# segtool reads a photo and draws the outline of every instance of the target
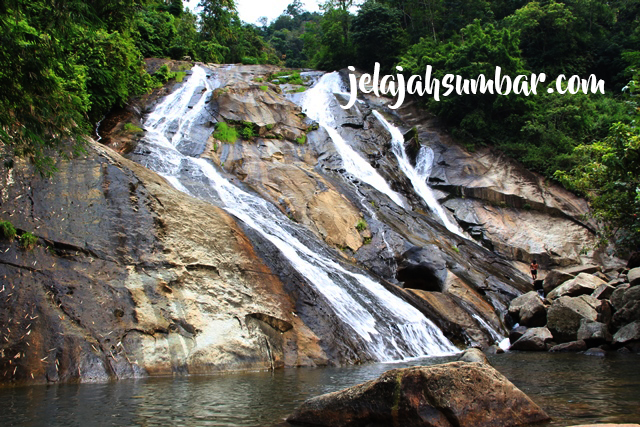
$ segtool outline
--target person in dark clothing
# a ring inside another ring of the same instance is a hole
[[[534,281],[537,279],[537,271],[539,267],[536,260],[535,259],[531,262],[530,267],[530,269],[532,277]]]

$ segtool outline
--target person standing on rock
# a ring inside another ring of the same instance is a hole
[[[530,269],[532,277],[534,281],[537,279],[537,271],[539,267],[536,260],[535,259],[531,262],[530,267]]]

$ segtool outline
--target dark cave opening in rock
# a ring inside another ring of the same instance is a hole
[[[413,289],[436,292],[442,292],[443,288],[442,280],[438,277],[435,271],[427,266],[423,265],[411,265],[404,268],[399,268],[396,275],[398,281],[403,283],[403,287]]]

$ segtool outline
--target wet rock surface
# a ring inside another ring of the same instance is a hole
[[[375,380],[337,392],[316,397],[308,400],[286,420],[292,424],[341,427],[391,425],[444,427],[453,425],[462,427],[503,426],[514,426],[549,420],[548,416],[537,405],[499,373],[488,365],[478,363],[454,362],[440,365],[391,370]]]

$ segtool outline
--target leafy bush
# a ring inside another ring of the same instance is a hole
[[[243,126],[240,132],[240,133],[245,140],[249,140],[256,136],[256,134],[254,130],[254,124],[250,122],[243,122]]]
[[[164,64],[153,74],[153,78],[159,82],[160,82],[164,84],[165,83],[172,78],[174,78],[176,74],[173,71],[172,73],[167,65],[168,64]]]
[[[176,72],[175,75],[175,81],[181,83],[186,75],[186,72],[180,71],[182,72]]]
[[[20,236],[20,245],[22,249],[27,250],[32,250],[36,245],[38,238],[30,232],[26,232]]]
[[[368,226],[367,222],[363,219],[359,219],[356,225],[356,229],[360,232],[365,230]]]
[[[268,86],[260,86],[259,88],[261,89],[259,90],[266,91],[268,90]]]
[[[14,226],[8,221],[0,221],[0,235],[4,238],[8,240],[13,240],[16,235],[16,230]]]
[[[234,127],[230,127],[227,123],[223,122],[219,122],[216,126],[216,130],[213,135],[213,137],[223,142],[230,143],[235,143],[238,138],[238,133]]]

